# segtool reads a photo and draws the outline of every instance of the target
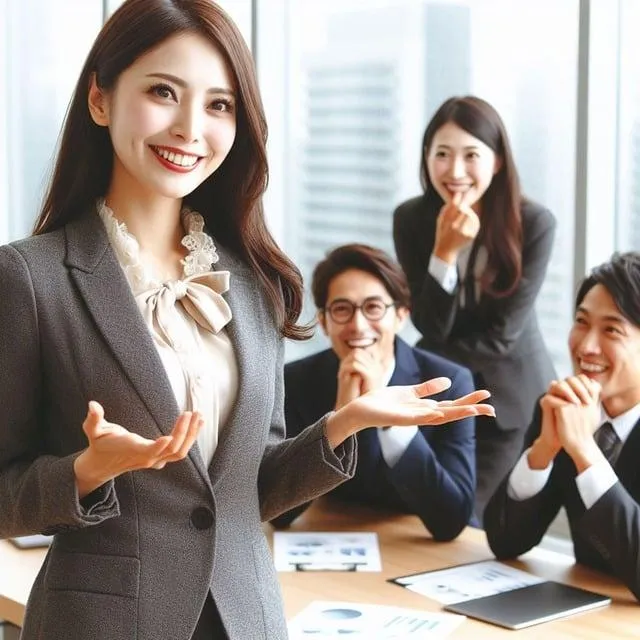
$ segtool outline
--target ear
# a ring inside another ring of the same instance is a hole
[[[91,74],[88,95],[88,106],[90,114],[96,125],[105,127],[109,125],[109,117],[108,100],[104,91],[98,87],[95,72]]]
[[[496,155],[494,163],[493,173],[494,177],[501,169],[503,165],[503,160],[501,156]]]
[[[403,306],[396,307],[396,333],[398,333],[403,327],[410,313],[408,308]]]
[[[325,312],[322,310],[318,310],[317,315],[318,324],[319,324],[322,329],[324,334],[327,335],[326,322]]]

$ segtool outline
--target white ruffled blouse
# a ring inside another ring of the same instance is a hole
[[[229,271],[211,271],[211,265],[219,260],[212,240],[204,231],[204,221],[201,215],[185,207],[182,212],[182,220],[186,233],[181,243],[190,251],[183,261],[183,277],[179,280],[163,282],[141,258],[139,244],[124,223],[120,223],[102,199],[97,207],[111,244],[131,288],[139,308],[148,327],[181,411],[200,411],[205,421],[196,440],[206,467],[210,464],[217,446],[220,431],[227,422],[237,395],[238,383],[237,363],[230,340],[224,327],[232,317],[231,310],[221,294],[229,289]]]

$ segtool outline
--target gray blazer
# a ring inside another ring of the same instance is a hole
[[[459,309],[457,290],[450,296],[428,272],[428,265],[435,241],[436,221],[440,208],[430,205],[425,195],[406,201],[394,211],[393,233],[397,257],[407,276],[411,290],[413,323],[423,336],[418,345],[468,367],[473,372],[477,387],[490,389],[496,410],[498,426],[504,430],[519,430],[523,435],[530,421],[536,400],[545,390],[556,374],[539,328],[535,311],[535,301],[544,280],[552,249],[555,229],[555,219],[548,210],[531,201],[524,201],[521,209],[523,230],[522,278],[513,295],[497,300],[484,295],[471,312]]]
[[[72,463],[87,443],[81,427],[90,398],[103,404],[107,418],[151,439],[170,432],[179,410],[161,362],[98,216],[92,212],[57,231],[0,248],[0,537],[41,532],[56,536],[29,598],[22,640],[189,640],[210,590],[230,640],[279,640],[287,637],[278,582],[260,522],[316,497],[353,476],[356,455],[353,437],[333,453],[323,435],[324,418],[292,440],[284,440],[283,395],[283,344],[269,306],[251,269],[221,247],[218,268],[231,270],[231,287],[226,296],[235,316],[227,327],[238,362],[240,379],[237,402],[208,470],[197,452],[162,469],[126,473],[79,502]]]

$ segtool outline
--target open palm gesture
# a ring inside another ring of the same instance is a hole
[[[477,404],[491,396],[488,391],[479,390],[452,401],[436,401],[425,397],[442,391],[450,386],[449,378],[436,378],[416,385],[385,387],[366,394],[353,401],[363,418],[371,426],[379,426],[438,425],[475,415],[495,415],[494,408],[487,404]]]
[[[198,412],[183,412],[178,418],[170,434],[153,440],[145,438],[105,419],[103,407],[98,403],[92,400],[83,425],[83,429],[89,441],[88,447],[75,461],[75,469],[79,493],[85,495],[106,482],[126,472],[142,469],[161,469],[169,462],[177,461],[185,458],[192,446],[202,425],[203,420]]]
[[[446,390],[452,384],[448,378],[442,377],[426,381],[416,385],[396,386],[386,387],[369,392],[353,400],[333,414],[327,421],[327,435],[332,446],[337,446],[349,435],[369,427],[427,425],[440,425],[467,417],[479,415],[496,416],[493,406],[481,403],[491,395],[487,390],[478,390],[455,400],[435,401],[424,397]]]

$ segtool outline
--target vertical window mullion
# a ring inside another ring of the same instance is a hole
[[[574,282],[576,286],[590,268],[608,259],[615,248],[615,227],[617,164],[618,74],[618,52],[619,33],[618,26],[619,2],[607,0],[581,0],[580,5],[576,155],[576,190],[574,268]]]

